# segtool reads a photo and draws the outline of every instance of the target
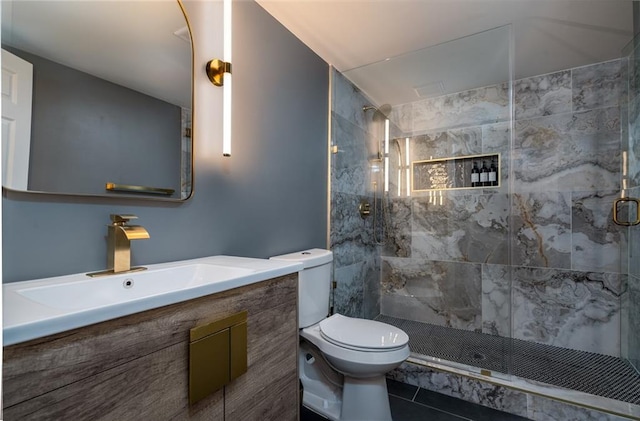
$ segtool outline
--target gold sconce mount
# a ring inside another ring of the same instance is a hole
[[[218,59],[214,59],[207,62],[206,67],[206,72],[208,77],[212,83],[216,86],[224,86],[224,73],[231,73],[231,62],[226,62]]]

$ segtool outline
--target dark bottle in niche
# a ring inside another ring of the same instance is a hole
[[[491,162],[489,170],[488,179],[490,187],[491,186],[496,186],[498,185],[497,174],[497,170],[494,159],[492,159]]]
[[[478,167],[476,162],[473,162],[473,167],[471,171],[471,187],[476,187],[480,185],[480,175]]]
[[[480,170],[480,181],[479,186],[488,186],[490,185],[489,180],[489,170],[486,165],[486,163],[483,159],[482,164],[482,166]]]

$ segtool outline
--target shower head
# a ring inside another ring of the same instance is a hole
[[[366,105],[362,107],[363,112],[368,112],[366,111],[374,110],[374,117],[379,114],[383,116],[384,118],[388,118],[389,115],[391,111],[391,105],[387,104],[383,104],[382,106],[378,107],[376,107],[372,105]]]

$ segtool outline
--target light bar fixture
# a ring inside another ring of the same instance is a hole
[[[231,144],[232,90],[232,68],[231,64],[232,56],[232,0],[224,0],[223,5],[223,16],[224,20],[223,25],[223,60],[215,59],[209,61],[206,65],[206,72],[209,78],[214,85],[223,87],[223,156],[228,157],[231,155]]]
[[[389,123],[390,123],[388,118],[386,118],[384,124],[384,192],[389,192],[389,140],[390,134]]]
[[[411,178],[410,144],[410,140],[408,136],[405,140],[405,162],[406,170],[405,168],[406,174],[406,192],[407,198],[411,196]]]

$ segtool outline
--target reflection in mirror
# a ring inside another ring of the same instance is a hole
[[[115,2],[111,1],[2,1],[2,108],[3,186],[11,189],[80,195],[137,196],[185,199],[191,195],[192,166],[191,111],[192,103],[192,50],[188,26],[180,4],[176,1]],[[106,190],[108,183],[118,185],[118,190]],[[134,187],[128,194],[122,192],[127,186]]]

